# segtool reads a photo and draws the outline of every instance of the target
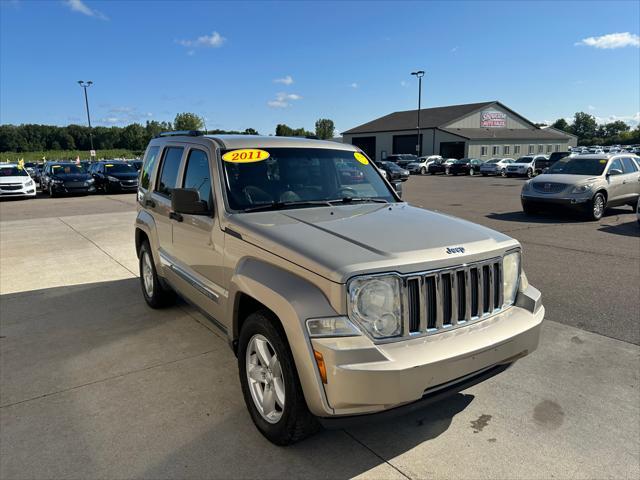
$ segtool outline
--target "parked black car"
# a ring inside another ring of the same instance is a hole
[[[135,159],[137,160],[130,160],[126,162],[130,164],[139,172],[141,169],[143,164],[143,160],[139,160]]]
[[[391,162],[395,163],[402,168],[406,168],[409,163],[415,162],[419,159],[416,155],[410,154],[393,154],[387,156],[385,160]]]
[[[69,162],[47,162],[44,167],[40,179],[40,186],[42,191],[47,193],[52,197],[65,194],[87,194],[95,192],[94,181],[82,166]]]
[[[482,161],[478,159],[468,158],[462,158],[446,166],[445,167],[445,173],[455,175],[459,174],[468,175],[474,175],[480,171],[480,166],[482,163]]]
[[[96,190],[106,193],[125,192],[136,192],[138,188],[138,176],[139,172],[133,166],[126,162],[122,161],[113,160],[111,161],[101,161],[93,163],[90,167],[89,171],[95,181]]]
[[[407,170],[397,165],[396,163],[388,161],[379,161],[375,163],[378,168],[384,170],[387,174],[387,179],[391,182],[399,180],[404,182],[409,178],[410,172]]]
[[[445,165],[446,159],[440,158],[442,159],[437,159],[428,165],[427,169],[428,173],[433,175],[439,173],[445,173],[445,170],[448,165]]]
[[[570,155],[570,152],[554,152],[550,154],[549,159],[540,159],[536,160],[535,165],[535,173],[540,174],[547,168],[551,166],[559,160],[566,157]]]

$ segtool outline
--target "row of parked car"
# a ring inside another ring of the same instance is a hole
[[[36,196],[36,184],[51,197],[68,194],[76,194],[85,195],[98,192],[110,193],[121,192],[135,192],[138,187],[138,174],[142,164],[140,160],[103,160],[95,162],[47,162],[43,164],[28,163],[22,164],[16,164],[10,163],[0,164],[0,197],[21,197],[32,198]]]

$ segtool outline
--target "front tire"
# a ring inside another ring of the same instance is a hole
[[[52,184],[49,184],[48,189],[48,194],[50,198],[54,198],[56,195],[53,190]]]
[[[157,273],[149,243],[145,240],[142,244],[139,254],[139,268],[141,287],[144,298],[146,302],[151,308],[158,309],[172,304],[175,300],[175,293],[171,290],[163,285]]]
[[[448,175],[446,176],[450,175],[450,170],[451,169],[447,168],[445,170],[445,175]]]
[[[317,431],[319,427],[317,420],[308,410],[298,378],[291,352],[284,333],[277,326],[278,319],[269,311],[257,311],[248,316],[241,329],[238,347],[238,361],[240,381],[245,402],[254,423],[262,435],[274,444],[283,446],[292,444],[303,439]]]
[[[507,174],[506,169],[503,168],[500,172],[500,175],[503,177],[509,177],[511,176]]]
[[[534,174],[533,170],[532,169],[528,169],[527,172],[527,177],[529,178],[533,178]]]
[[[586,213],[587,219],[593,221],[597,221],[601,219],[606,209],[606,199],[602,193],[598,192],[594,196],[590,202],[588,202],[588,207]]]
[[[421,176],[422,175],[425,175],[427,172],[426,168],[422,167],[420,171]]]

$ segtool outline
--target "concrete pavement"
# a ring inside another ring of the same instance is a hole
[[[203,317],[184,303],[160,312],[147,308],[139,291],[136,260],[132,245],[132,211],[91,214],[71,211],[72,216],[0,221],[0,478],[427,478],[638,478],[640,471],[640,349],[635,345],[555,322],[553,317],[565,307],[543,289],[548,313],[539,350],[499,376],[414,415],[347,430],[326,431],[290,448],[273,447],[256,431],[246,411],[238,383],[236,361],[226,343]],[[548,268],[535,260],[553,249],[536,252],[533,243],[526,246],[533,277]],[[624,262],[609,260],[598,265],[599,270],[614,266],[626,273]],[[548,263],[572,261],[555,252]],[[545,242],[568,242],[562,238],[548,238]],[[74,260],[66,251],[75,252],[82,260]],[[629,272],[628,281],[638,280]]]

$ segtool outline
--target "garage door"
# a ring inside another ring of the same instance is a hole
[[[416,148],[417,142],[417,134],[411,135],[393,135],[393,154],[417,154]],[[420,136],[422,141],[423,134],[421,134]]]
[[[352,144],[360,149],[365,152],[368,157],[375,161],[376,159],[375,155],[376,149],[376,139],[375,135],[370,137],[357,137],[352,139]]]
[[[440,155],[445,158],[454,158],[459,159],[464,158],[465,152],[465,142],[440,142]]]

